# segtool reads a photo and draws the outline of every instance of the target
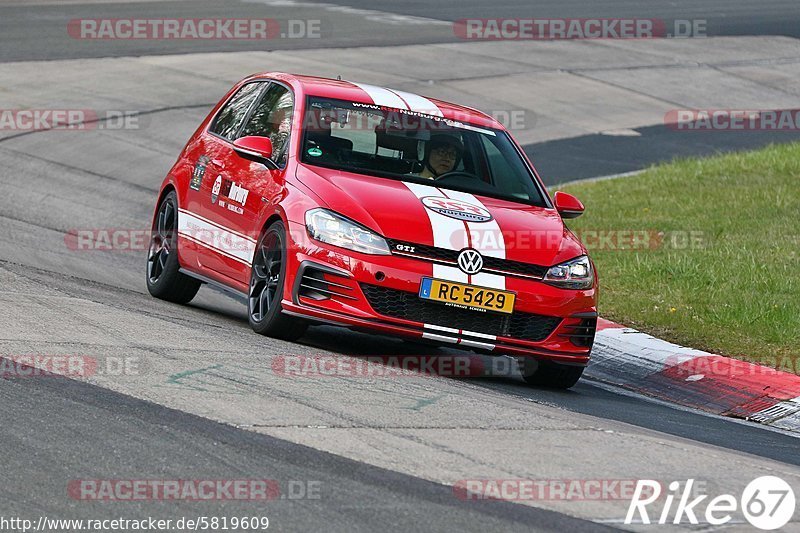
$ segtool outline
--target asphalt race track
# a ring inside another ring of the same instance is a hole
[[[164,44],[156,42],[111,42],[102,47],[89,47],[70,39],[64,30],[63,21],[81,18],[174,17],[223,17],[234,18],[255,17],[320,19],[323,39],[274,40],[269,43],[268,49],[281,49],[439,43],[456,41],[450,23],[461,18],[538,17],[570,18],[575,17],[644,17],[668,20],[707,19],[707,34],[711,36],[730,35],[767,35],[800,36],[800,13],[794,0],[771,0],[757,3],[746,0],[681,0],[670,2],[652,2],[645,8],[640,0],[603,0],[591,2],[584,0],[546,0],[533,3],[523,0],[492,2],[469,0],[458,2],[458,7],[446,2],[405,2],[355,0],[351,2],[290,1],[282,0],[246,0],[231,2],[218,2],[211,0],[172,0],[157,2],[137,0],[129,2],[101,0],[77,1],[5,0],[0,28],[5,39],[13,40],[15,44],[0,50],[0,61],[41,60],[220,51],[264,50],[261,42],[189,42]]]
[[[67,235],[76,229],[148,230],[160,182],[194,128],[233,82],[256,70],[278,69],[328,72],[334,60],[377,83],[413,88],[428,77],[368,67],[380,53],[418,70],[455,69],[452,65],[432,65],[436,54],[461,53],[449,21],[464,17],[531,16],[526,2],[407,3],[398,8],[386,1],[335,3],[272,1],[63,2],[0,0],[0,109],[109,109],[137,111],[136,127],[116,129],[99,126],[80,131],[0,131],[0,226],[0,361],[24,355],[82,355],[98,361],[98,372],[80,378],[0,376],[0,448],[4,451],[0,517],[103,518],[266,516],[277,531],[598,531],[620,527],[629,503],[627,499],[464,501],[452,487],[461,480],[520,478],[544,480],[699,480],[711,494],[738,493],[755,477],[774,474],[800,487],[800,457],[797,437],[751,424],[676,408],[585,380],[568,392],[529,388],[519,377],[460,380],[425,376],[353,378],[288,377],[273,370],[276,359],[297,355],[345,355],[457,354],[462,352],[322,326],[313,327],[298,344],[261,337],[250,331],[243,302],[206,286],[188,307],[151,299],[144,285],[145,250],[76,250]],[[686,19],[708,17],[714,52],[726,57],[695,61],[692,53],[645,43],[618,50],[609,45],[552,45],[565,59],[591,54],[626,63],[623,69],[646,69],[704,67],[716,73],[735,68],[748,97],[774,107],[799,108],[800,94],[783,86],[800,73],[800,11],[795,0],[669,2],[644,11],[634,0],[537,3],[537,16],[643,16]],[[636,88],[642,112],[631,118],[616,110],[614,128],[639,134],[611,137],[587,119],[585,129],[569,136],[567,126],[542,118],[536,123],[554,134],[526,140],[528,152],[542,157],[548,183],[629,171],[675,155],[702,154],[790,139],[796,136],[716,136],[705,143],[665,131],[647,88]],[[328,24],[324,40],[277,40],[266,50],[251,43],[170,41],[86,43],[66,36],[65,23],[78,17],[229,17],[320,18]],[[72,482],[88,479],[190,480],[207,479],[270,479],[281,485],[281,496],[267,502],[150,500],[118,502],[79,500],[68,490]],[[482,50],[468,70],[482,83],[514,76],[512,60],[502,65]],[[759,69],[785,65],[786,78],[768,78]],[[622,143],[659,144],[646,155]],[[741,45],[759,49],[732,62]],[[698,76],[697,89],[713,91],[712,82]],[[426,62],[407,53],[430,49]],[[690,529],[683,525],[658,526],[658,531]],[[130,363],[126,371],[113,371],[112,362]],[[726,95],[732,107],[751,102]],[[741,521],[727,530],[750,531]],[[599,153],[608,155],[606,164],[595,164]],[[626,530],[654,530],[634,523]],[[797,518],[785,530],[800,531]],[[636,159],[622,161],[633,149]],[[525,58],[512,58],[521,69]]]

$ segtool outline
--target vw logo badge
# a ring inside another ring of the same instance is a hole
[[[476,274],[482,270],[483,266],[483,259],[480,253],[476,250],[468,248],[461,251],[457,259],[458,265],[461,270],[467,274]]]

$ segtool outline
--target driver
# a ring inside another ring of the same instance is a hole
[[[431,179],[435,179],[442,175],[453,171],[457,166],[461,160],[464,150],[464,146],[461,140],[454,135],[440,133],[432,135],[426,146],[423,170],[419,174],[420,177]]]

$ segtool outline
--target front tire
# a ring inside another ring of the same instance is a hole
[[[533,386],[566,390],[574,386],[578,382],[582,375],[585,367],[579,366],[573,366],[555,363],[548,361],[538,361],[534,359],[526,358],[520,361],[520,371],[525,382],[529,385]]]
[[[176,191],[170,191],[159,204],[157,213],[152,225],[151,238],[148,254],[146,276],[147,287],[150,294],[154,297],[175,303],[185,304],[192,300],[200,288],[201,282],[179,272],[178,251],[177,247],[178,207]]]
[[[304,334],[308,326],[306,321],[282,314],[281,301],[286,280],[287,259],[286,234],[284,224],[279,220],[270,225],[258,241],[251,270],[248,300],[248,315],[250,325],[256,333],[285,340],[296,340]]]

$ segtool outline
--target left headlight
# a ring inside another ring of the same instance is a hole
[[[363,253],[377,255],[390,255],[391,252],[387,243],[384,238],[369,229],[334,212],[326,209],[316,208],[306,212],[305,219],[307,230],[312,238],[328,244]]]
[[[574,259],[552,267],[548,270],[543,279],[543,281],[562,288],[575,289],[587,289],[591,288],[594,282],[594,274],[591,262],[588,257],[584,255]]]

